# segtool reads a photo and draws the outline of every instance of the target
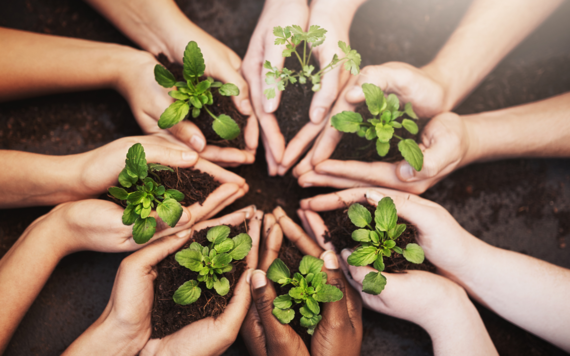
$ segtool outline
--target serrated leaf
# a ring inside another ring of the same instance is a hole
[[[285,310],[277,308],[274,308],[272,312],[273,315],[283,324],[289,324],[293,319],[295,315],[295,314],[294,310],[290,309],[285,309]]]
[[[381,272],[385,269],[385,265],[383,261],[383,256],[380,254],[379,254],[374,262],[373,267],[379,271],[380,272]]]
[[[138,177],[133,177],[128,174],[127,169],[125,166],[119,175],[118,180],[122,187],[129,188],[138,181]]]
[[[227,84],[224,84],[220,87],[219,92],[221,95],[228,96],[237,96],[241,93],[240,92],[239,88],[234,84],[230,83],[225,83]]]
[[[388,231],[388,236],[393,240],[394,240],[400,236],[405,231],[406,227],[406,225],[404,224],[397,224],[396,227]]]
[[[156,64],[154,68],[154,73],[155,79],[161,87],[169,88],[173,87],[176,83],[176,80],[174,76],[169,70],[158,64]]]
[[[406,259],[408,261],[412,263],[419,264],[423,263],[425,257],[423,249],[417,244],[413,243],[409,243],[403,251],[403,255]]]
[[[356,226],[362,228],[367,227],[371,223],[372,219],[371,215],[367,208],[360,204],[356,203],[350,206],[348,210],[348,216],[352,223]]]
[[[359,113],[348,111],[344,111],[340,113],[333,116],[331,120],[331,123],[333,127],[342,132],[353,133],[357,132],[360,128],[360,124],[364,121],[362,117]]]
[[[186,305],[191,304],[198,300],[201,294],[201,290],[198,286],[198,282],[194,280],[189,280],[191,281],[186,282],[175,291],[173,298],[174,302],[181,305]]]
[[[212,260],[212,267],[215,268],[223,268],[227,266],[232,260],[231,256],[225,253],[221,253],[223,254],[216,255]]]
[[[125,209],[122,216],[122,221],[124,225],[133,225],[138,217],[138,215],[135,211],[135,207],[137,206],[129,204]]]
[[[126,200],[128,197],[128,192],[124,189],[117,187],[110,187],[108,190],[109,193],[114,197],[120,200]]]
[[[137,205],[141,203],[146,196],[146,193],[142,191],[137,191],[129,194],[127,199],[128,203],[129,203],[133,205]]]
[[[418,133],[419,130],[417,125],[416,124],[416,123],[411,120],[407,119],[404,119],[402,122],[403,127],[409,132],[414,135]]]
[[[224,296],[227,295],[230,289],[230,285],[228,279],[224,277],[223,277],[215,281],[213,286],[216,291],[220,296]]]
[[[188,248],[180,251],[175,254],[175,259],[180,265],[189,269],[195,272],[199,272],[203,269],[203,265],[202,261],[204,260],[202,252],[196,249],[197,245],[193,248]]]
[[[375,218],[376,228],[381,231],[388,231],[396,227],[397,221],[397,211],[395,205],[393,201],[390,197],[383,197],[380,201],[375,212]]]
[[[384,288],[387,282],[385,277],[379,272],[369,272],[365,277],[363,281],[363,292],[374,295],[380,294]]]
[[[382,157],[386,156],[389,151],[390,147],[390,143],[384,142],[379,141],[381,140],[377,140],[376,143],[376,147],[378,155]]]
[[[335,302],[340,300],[343,298],[343,294],[341,290],[334,286],[329,284],[324,284],[321,289],[313,296],[316,301],[321,302]]]
[[[400,106],[398,97],[394,94],[389,94],[387,100],[387,105],[386,109],[387,111],[392,112],[399,110],[399,106]]]
[[[146,219],[150,214],[152,210],[150,206],[146,207],[143,207],[142,212],[141,210],[140,218],[142,219]]]
[[[294,299],[300,300],[305,299],[306,296],[305,289],[304,287],[294,287],[289,290],[289,296]]]
[[[310,311],[317,315],[320,314],[320,308],[318,303],[313,297],[309,296],[306,300],[306,305]]]
[[[353,231],[351,236],[354,241],[363,242],[369,242],[370,240],[370,235],[369,237],[370,232],[369,230],[363,229],[360,229]]]
[[[144,148],[139,142],[130,147],[127,153],[125,162],[127,174],[133,177],[137,177],[142,180],[147,177],[148,170]]]
[[[184,194],[177,190],[173,189],[167,189],[164,194],[166,198],[172,198],[179,202],[183,201],[185,196],[184,195]]]
[[[302,259],[299,266],[299,272],[304,275],[311,273],[315,274],[321,272],[321,270],[324,264],[324,261],[318,258],[309,255],[305,255]]]
[[[182,215],[183,211],[182,206],[175,199],[169,198],[170,199],[165,199],[162,203],[158,204],[157,211],[158,216],[170,227],[175,227],[179,220]]]
[[[222,138],[226,140],[232,140],[236,138],[240,133],[240,129],[236,122],[230,117],[221,113],[213,123],[213,128],[216,133]]]
[[[225,225],[221,225],[210,228],[207,233],[207,240],[215,244],[220,243],[226,239],[227,239],[230,233],[230,227],[229,227]]]
[[[219,253],[225,253],[232,250],[234,247],[234,241],[231,239],[225,239],[219,243],[215,244],[214,249]]]
[[[399,150],[406,161],[417,171],[421,171],[423,164],[423,154],[417,143],[411,139],[404,139],[399,142],[398,145]]]
[[[151,239],[154,234],[156,230],[156,220],[152,217],[147,217],[146,219],[142,219],[139,217],[135,222],[133,229],[133,237],[134,241],[138,244],[143,244],[147,242]]]
[[[162,129],[166,129],[170,128],[178,123],[184,119],[188,114],[190,107],[187,102],[183,101],[175,101],[162,113],[158,122],[158,126]]]
[[[276,94],[275,89],[273,88],[269,88],[264,90],[264,95],[265,95],[267,99],[271,99],[275,98]]]
[[[229,254],[234,260],[241,260],[247,256],[252,247],[252,239],[248,234],[244,233],[240,233],[240,234],[236,236],[232,239],[234,243],[234,247]]]
[[[316,288],[317,287],[326,283],[327,279],[327,275],[325,272],[321,272],[314,275],[312,281],[311,280],[311,285]]]
[[[384,143],[389,143],[390,139],[392,138],[394,133],[394,129],[391,125],[387,124],[379,124],[375,126],[375,128],[376,132],[378,141]]]
[[[183,75],[186,80],[190,80],[191,78],[200,77],[204,75],[205,67],[205,63],[202,52],[198,45],[195,41],[190,41],[186,47],[184,54],[183,61]]]
[[[405,106],[404,112],[410,117],[413,119],[417,120],[418,118],[418,117],[414,111],[411,103],[406,103]]]
[[[286,294],[276,297],[273,302],[274,307],[281,309],[287,309],[291,307],[292,305],[292,301],[290,296]]]
[[[364,93],[366,101],[367,106],[371,114],[375,116],[377,115],[385,109],[387,104],[382,90],[378,86],[368,83],[362,84],[362,89]]]
[[[351,49],[349,45],[348,45],[344,42],[343,41],[339,41],[338,44],[339,48],[346,54],[348,54],[349,53]]]
[[[196,242],[192,242],[189,247],[190,250],[195,250],[201,253],[203,249],[203,247],[200,243]]]
[[[348,264],[355,266],[366,266],[373,263],[377,257],[376,251],[378,250],[373,246],[361,246],[354,251],[347,259]]]
[[[151,171],[168,171],[173,172],[175,171],[171,168],[167,166],[162,165],[157,163],[150,163],[149,162],[148,167]]]
[[[281,259],[277,258],[272,263],[267,271],[267,278],[276,283],[283,279],[289,279],[291,275],[289,269]]]

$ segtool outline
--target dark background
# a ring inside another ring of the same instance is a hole
[[[490,244],[530,255],[570,269],[570,165],[568,160],[509,160],[469,166],[454,173],[423,195],[441,204],[469,231]],[[49,96],[0,104],[0,148],[59,155],[83,152],[98,147],[119,137],[141,133],[124,99],[114,91],[97,91]],[[117,267],[126,255],[83,252],[69,256],[62,260],[17,330],[4,355],[58,355],[100,315],[109,298]],[[466,0],[371,0],[357,12],[351,32],[351,45],[363,55],[363,66],[391,61],[401,61],[420,66],[431,60],[456,26],[470,3]],[[456,111],[463,114],[492,110],[550,97],[570,90],[570,2],[565,2],[562,7],[500,64]],[[76,0],[13,0],[0,2],[0,26],[51,34],[133,45],[87,4]],[[196,23],[243,57],[263,4],[262,0],[178,0],[180,7]],[[410,323],[365,310],[362,355],[428,355],[432,353],[430,337],[420,328]],[[255,200],[264,211],[280,204],[292,215],[300,198],[319,194],[323,189],[300,189],[292,177],[268,178],[261,148],[256,164],[235,169],[248,179],[251,189],[247,197],[234,204],[234,209]],[[506,321],[483,307],[477,306],[500,355],[566,355],[562,351]],[[49,208],[0,210],[0,257],[4,254],[32,221],[47,212]],[[245,353],[239,339],[227,355]]]

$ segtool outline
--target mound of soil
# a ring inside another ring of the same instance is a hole
[[[233,295],[236,283],[248,266],[244,260],[232,261],[233,270],[224,274],[230,284],[230,291],[226,296],[220,296],[214,289],[208,290],[204,283],[200,283],[201,295],[197,301],[185,306],[177,304],[172,300],[175,292],[181,285],[190,280],[197,279],[198,274],[180,265],[175,259],[176,252],[186,249],[193,242],[197,242],[205,246],[209,244],[207,237],[208,228],[195,232],[192,238],[179,250],[167,257],[157,265],[157,277],[154,283],[154,289],[155,293],[153,307],[151,314],[151,321],[152,329],[151,338],[162,338],[173,333],[194,322],[209,317],[216,317],[224,311]],[[245,224],[231,227],[230,237],[247,232]]]
[[[390,142],[390,149],[388,153],[385,157],[380,157],[377,152],[376,147],[376,140],[367,140],[363,137],[360,137],[356,134],[344,133],[334,152],[329,158],[339,160],[355,160],[369,162],[381,161],[391,163],[400,161],[404,159],[401,154],[398,148],[399,139],[393,138]],[[405,139],[411,138],[419,143],[423,129],[430,120],[414,120],[418,126],[419,130],[418,135],[413,135],[403,128],[395,129],[395,134]],[[356,106],[355,111],[362,115],[363,119],[373,118],[364,102]]]
[[[321,215],[327,227],[324,237],[326,242],[332,242],[336,251],[341,251],[346,248],[353,248],[360,244],[351,238],[352,232],[357,229],[350,220],[347,213],[348,207],[347,208],[324,212]],[[392,273],[400,273],[406,270],[420,270],[434,272],[437,268],[426,259],[423,264],[416,264],[409,262],[400,254],[394,253],[389,257],[384,257],[385,268],[385,272]],[[398,218],[398,223],[407,225],[406,229],[396,241],[397,246],[404,249],[408,243],[416,243],[417,229],[408,222],[402,219]],[[369,210],[373,217],[376,207],[368,204],[362,204]]]
[[[207,105],[208,109],[216,116],[223,114],[227,115],[233,119],[238,125],[241,131],[237,138],[230,140],[224,140],[213,130],[212,125],[214,120],[205,110],[201,110],[200,115],[194,119],[189,113],[185,119],[194,122],[204,135],[208,144],[223,147],[231,147],[241,149],[245,149],[244,129],[247,123],[247,117],[243,116],[234,105],[231,97],[224,96],[218,93],[218,90],[211,90],[214,101],[213,105]],[[183,67],[177,63],[169,62],[165,55],[161,54],[158,57],[159,62],[172,72],[178,81],[185,81],[183,75]],[[201,81],[207,78],[202,76]]]
[[[166,189],[176,189],[183,193],[185,197],[181,204],[184,206],[189,206],[197,202],[203,204],[207,197],[216,189],[220,186],[220,183],[216,181],[212,175],[190,168],[173,168],[175,172],[163,171],[155,172],[158,176]]]

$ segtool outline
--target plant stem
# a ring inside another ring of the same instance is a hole
[[[303,41],[304,43],[303,61],[303,69],[305,65],[307,65],[306,61],[305,63],[306,57],[306,50],[307,42],[305,41]]]
[[[405,140],[403,138],[399,136],[394,134],[394,138],[395,137],[401,140]]]
[[[207,108],[204,104],[203,108],[208,112],[210,116],[216,120],[218,120],[218,119],[214,114],[209,111],[209,109],[207,109]]]

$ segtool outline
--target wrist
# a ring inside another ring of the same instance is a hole
[[[452,89],[453,84],[452,83],[451,78],[438,64],[435,60],[420,68],[426,75],[441,87],[443,94],[442,107],[440,112],[446,112],[451,111],[457,104],[457,98],[453,95],[454,91]]]

